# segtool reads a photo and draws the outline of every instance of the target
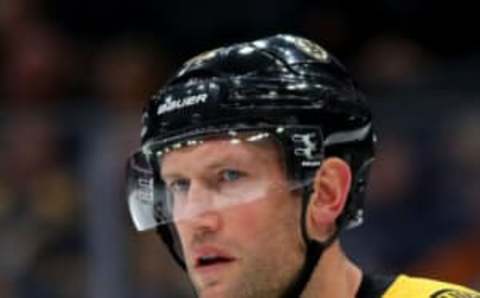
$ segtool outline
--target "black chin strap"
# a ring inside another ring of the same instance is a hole
[[[308,236],[306,224],[306,217],[307,209],[310,198],[311,191],[308,190],[303,193],[302,206],[301,223],[302,235],[306,244],[306,252],[304,264],[296,279],[287,289],[281,297],[282,298],[299,298],[305,289],[306,285],[310,280],[315,269],[323,253],[336,239],[340,230],[339,226],[329,238],[322,242],[309,238]]]

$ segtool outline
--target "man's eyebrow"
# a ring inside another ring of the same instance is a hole
[[[239,158],[230,154],[220,156],[214,160],[202,166],[203,170],[213,170],[221,168],[230,166],[231,167],[241,167],[244,162]],[[160,169],[160,173],[161,177],[175,178],[179,178],[184,177],[183,170],[180,170],[175,167],[165,170]]]
[[[165,172],[161,171],[160,174],[161,177],[178,177],[182,176],[181,174],[174,171],[167,171]]]
[[[179,173],[174,172],[176,171],[170,172],[162,172],[161,170],[160,174],[160,178],[163,180],[173,180],[178,179],[185,178],[185,176]]]
[[[234,153],[226,153],[228,154],[223,154],[217,155],[215,159],[211,163],[206,166],[206,168],[216,168],[224,166],[226,164],[231,164],[238,165],[242,163],[245,163],[245,156],[243,156],[243,158],[239,157],[238,154]]]

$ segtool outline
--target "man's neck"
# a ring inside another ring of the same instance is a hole
[[[301,297],[306,298],[332,297],[339,298],[354,298],[359,288],[362,278],[362,273],[360,269],[345,256],[337,241],[330,246],[323,254],[316,268]]]

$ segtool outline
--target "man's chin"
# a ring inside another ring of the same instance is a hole
[[[199,297],[236,297],[235,293],[231,293],[232,291],[232,282],[234,281],[238,282],[238,276],[237,268],[234,263],[219,266],[215,266],[211,268],[207,268],[202,270],[194,270],[191,275],[194,286]]]
[[[219,282],[213,282],[204,286],[200,288],[202,289],[197,288],[197,293],[200,298],[221,298],[234,297],[236,296],[232,294],[234,293],[229,293],[228,288],[223,283]]]

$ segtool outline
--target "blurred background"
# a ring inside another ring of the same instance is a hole
[[[450,2],[401,0],[357,1],[286,0],[202,1],[122,1],[0,0],[0,298],[134,298],[191,297],[189,286],[153,233],[136,234],[128,218],[123,191],[125,158],[139,145],[140,111],[146,99],[182,61],[197,53],[233,42],[254,39],[280,32],[301,34],[318,42],[340,58],[352,72],[368,95],[376,117],[380,143],[370,185],[365,225],[342,236],[349,255],[368,271],[417,274],[463,284],[480,289],[480,187],[480,58],[478,28],[476,10],[461,1]]]

